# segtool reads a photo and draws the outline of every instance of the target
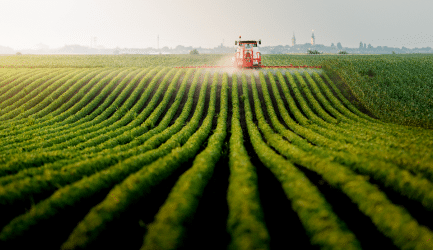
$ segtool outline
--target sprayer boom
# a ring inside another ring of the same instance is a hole
[[[301,66],[293,66],[292,64],[283,66],[279,65],[273,66],[267,66],[262,65],[261,54],[258,45],[261,45],[261,40],[255,41],[257,40],[241,40],[241,36],[239,36],[239,40],[234,43],[238,46],[236,49],[235,54],[232,58],[232,66],[209,66],[205,65],[201,66],[195,66],[175,67],[178,68],[238,68],[242,69],[269,68],[321,68],[321,66],[309,66],[305,65]]]
[[[321,66],[306,66],[308,65],[298,66],[289,65],[283,66],[266,66],[261,65],[261,66],[246,67],[242,67],[242,69],[251,69],[270,68],[321,68]],[[208,66],[204,65],[202,66],[192,66],[174,67],[177,68],[235,68],[232,66]]]

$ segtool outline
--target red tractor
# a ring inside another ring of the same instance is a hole
[[[257,43],[257,41],[251,40],[241,40],[241,36],[239,36],[239,41],[235,41],[235,45],[239,45],[236,50],[236,54],[235,55],[232,59],[234,67],[245,68],[261,67],[261,54],[257,45],[262,43],[260,39]]]

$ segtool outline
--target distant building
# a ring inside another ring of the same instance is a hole
[[[294,34],[293,32],[292,42],[292,46],[295,46],[296,44],[296,39]]]
[[[315,39],[314,34],[314,30],[312,30],[311,44],[311,45],[315,45]]]

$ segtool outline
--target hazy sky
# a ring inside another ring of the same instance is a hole
[[[43,0],[0,0],[0,45],[11,47],[15,49],[34,48],[36,44],[42,43],[54,48],[75,44],[91,46],[91,37],[97,37],[97,44],[109,48],[136,48],[157,47],[157,37],[159,33],[159,47],[174,47],[178,45],[211,48],[218,46],[224,41],[224,46],[234,46],[234,42],[241,34],[243,38],[262,39],[262,46],[291,45],[291,39],[294,31],[298,45],[309,42],[313,28],[317,44],[327,45],[341,43],[343,47],[358,47],[360,42],[380,46],[419,48],[428,46],[433,47],[433,0],[395,0],[391,1],[379,0],[293,0],[279,1],[251,0],[247,1],[233,0],[206,1],[180,0]]]

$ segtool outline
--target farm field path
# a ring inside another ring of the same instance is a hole
[[[0,249],[9,249],[42,246],[46,249],[75,249],[118,248],[128,245],[130,249],[197,249],[212,242],[214,249],[281,249],[290,246],[298,249],[433,249],[433,133],[428,129],[387,123],[356,107],[323,70],[250,70],[180,69],[162,66],[145,67],[58,68],[7,70],[0,71],[0,202],[3,214],[0,218]]]

